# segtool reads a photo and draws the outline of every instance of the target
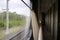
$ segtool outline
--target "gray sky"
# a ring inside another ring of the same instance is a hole
[[[29,16],[30,14],[30,9],[20,0],[9,0],[9,11],[10,11],[14,12],[13,11],[17,12],[17,13],[22,15]],[[0,11],[2,11],[2,9],[6,9],[6,0],[0,0]],[[29,0],[23,0],[29,5],[30,7],[30,3]]]

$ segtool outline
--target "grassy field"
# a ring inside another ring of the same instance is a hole
[[[24,28],[24,26],[16,26],[9,29],[10,34],[13,34],[18,31]],[[1,40],[8,35],[5,34],[6,30],[4,29],[0,29],[0,40]]]
[[[19,15],[15,12],[9,12],[9,30],[10,34],[12,34],[21,29],[23,29],[26,22],[26,19],[25,21],[26,17],[22,15]],[[5,37],[7,36],[5,35],[6,29],[6,12],[5,11],[1,13],[0,14],[0,40],[1,40]]]
[[[9,30],[10,34],[12,34],[16,32],[21,29],[23,29],[25,24],[25,20],[9,20]],[[3,21],[3,23],[1,19],[0,22],[0,40],[1,40],[5,37],[7,36],[5,34],[6,30],[6,21]]]
[[[25,20],[9,20],[9,28],[13,27],[14,26],[24,25],[25,24]],[[6,21],[4,20],[5,21],[0,20],[0,27],[2,28],[6,28]]]

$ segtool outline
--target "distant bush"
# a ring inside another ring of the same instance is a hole
[[[25,16],[21,15],[19,15],[15,12],[9,12],[9,28],[13,27],[14,26],[24,25],[25,23]],[[0,27],[5,28],[6,28],[6,12],[2,12],[0,15]],[[2,16],[3,16],[3,23],[2,20]],[[3,15],[2,15],[2,14],[3,14]]]
[[[0,26],[1,28],[5,28],[6,24],[2,22],[0,22]]]
[[[3,27],[4,25],[1,21],[0,23],[0,27]]]
[[[10,20],[9,23],[9,28],[16,26],[23,25],[25,24],[25,20]],[[1,21],[0,19],[0,27],[5,28],[6,28],[6,21],[2,22]]]

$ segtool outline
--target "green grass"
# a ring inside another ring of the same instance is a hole
[[[18,20],[19,21],[14,20],[9,22],[10,27],[17,26],[25,24],[25,20],[20,20],[22,21]]]
[[[9,20],[9,28],[14,27],[12,26],[17,26],[25,24],[25,20]],[[5,21],[0,20],[0,27],[6,28],[6,20],[3,20]]]
[[[26,22],[25,20],[9,20],[9,30],[10,34],[12,34],[18,31],[19,30],[23,29]],[[7,36],[5,34],[6,30],[6,20],[3,21],[3,23],[1,19],[0,22],[0,40],[1,40],[5,37]]]

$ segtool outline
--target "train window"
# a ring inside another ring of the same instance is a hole
[[[24,30],[28,30],[28,29],[30,25],[30,9],[20,0],[0,0],[0,37],[1,35],[0,40],[1,40],[5,38],[6,36],[10,36],[14,34],[16,34]],[[30,0],[24,0],[25,1],[30,7]],[[26,33],[25,31],[24,35]]]

